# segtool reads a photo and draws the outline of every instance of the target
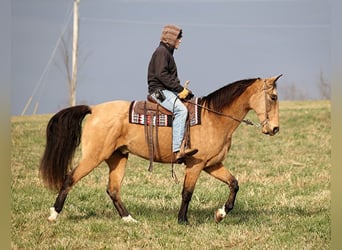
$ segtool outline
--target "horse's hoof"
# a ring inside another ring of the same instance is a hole
[[[124,222],[131,223],[138,223],[138,221],[134,219],[131,215],[127,215],[129,216],[122,217],[122,219]]]
[[[191,224],[187,221],[189,220],[178,220],[178,224],[181,225],[189,226]]]
[[[54,207],[50,207],[50,216],[48,217],[48,221],[52,222],[56,221],[58,215],[58,211],[57,213]]]
[[[219,223],[225,218],[226,214],[224,207],[219,209],[214,213],[214,219],[216,223]]]

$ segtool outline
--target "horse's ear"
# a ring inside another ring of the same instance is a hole
[[[273,77],[267,78],[266,77],[265,81],[267,85],[271,87],[272,86],[276,86],[276,84],[277,80],[284,74],[281,74]]]
[[[273,81],[274,83],[278,81],[277,80],[284,74],[280,74],[277,76],[273,77]]]

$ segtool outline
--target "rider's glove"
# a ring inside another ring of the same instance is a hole
[[[185,99],[189,94],[190,92],[187,88],[183,88],[183,90],[182,91],[178,93],[178,97],[181,99]]]

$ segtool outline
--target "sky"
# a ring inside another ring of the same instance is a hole
[[[77,90],[77,104],[88,104],[92,105],[113,100],[141,100],[146,98],[147,90],[147,68],[151,55],[158,45],[162,27],[170,22],[183,28],[183,37],[181,46],[174,54],[181,83],[190,80],[189,87],[196,96],[203,96],[229,83],[242,79],[258,77],[268,77],[283,74],[278,83],[280,99],[288,97],[287,89],[291,86],[295,86],[296,91],[308,99],[317,99],[321,98],[319,89],[320,73],[330,82],[332,63],[332,29],[331,18],[333,10],[332,1],[320,0],[228,0],[224,1],[186,0],[164,1],[150,0],[128,0],[124,1],[102,0],[80,0],[79,60]],[[10,111],[12,115],[20,115],[31,97],[31,100],[25,114],[32,114],[37,104],[37,113],[54,113],[68,106],[68,85],[62,53],[61,36],[71,47],[72,37],[72,16],[73,0],[11,0],[11,78]]]

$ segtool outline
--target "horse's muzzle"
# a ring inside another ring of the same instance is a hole
[[[274,135],[278,133],[279,131],[279,127],[274,127],[273,130]]]
[[[278,126],[271,128],[270,127],[266,125],[266,126],[263,127],[262,132],[267,135],[273,136],[279,132],[279,128]]]

